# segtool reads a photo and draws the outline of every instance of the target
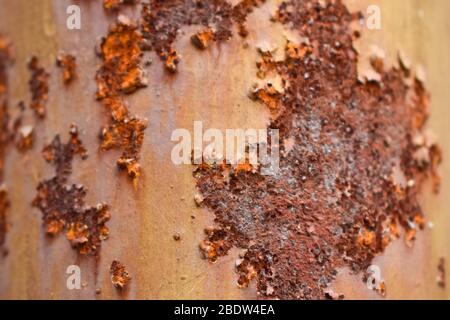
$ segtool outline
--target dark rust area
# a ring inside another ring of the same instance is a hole
[[[44,118],[46,114],[46,105],[48,98],[48,94],[49,90],[48,81],[49,75],[43,67],[39,66],[39,61],[37,57],[33,56],[29,62],[28,67],[31,73],[31,77],[29,81],[29,87],[31,92],[32,98],[30,105],[30,107],[35,113],[39,118]]]
[[[106,226],[106,222],[110,219],[110,213],[106,204],[99,204],[94,207],[90,207],[86,205],[85,200],[87,189],[79,184],[69,184],[69,178],[71,174],[73,158],[77,155],[84,159],[87,157],[86,151],[81,141],[78,136],[78,128],[72,124],[70,131],[70,140],[65,144],[62,143],[58,134],[51,143],[43,149],[43,156],[46,161],[55,167],[55,177],[40,183],[37,188],[37,194],[33,202],[33,206],[39,208],[42,213],[43,222],[48,235],[54,236],[64,231],[66,232],[66,238],[77,251],[82,254],[97,254],[101,246],[101,241],[106,240],[109,234],[109,230]]]
[[[144,39],[144,49],[155,51],[165,63],[167,69],[172,72],[176,71],[176,66],[179,62],[180,58],[177,52],[172,46],[183,26],[200,25],[206,27],[205,31],[194,36],[193,41],[195,45],[202,49],[207,46],[206,42],[213,41],[221,41],[228,40],[232,35],[232,27],[234,22],[238,27],[238,33],[242,36],[247,36],[247,32],[245,24],[247,15],[252,12],[253,8],[265,2],[265,0],[243,0],[233,7],[227,0],[210,0],[206,1],[194,0],[152,0],[147,3],[143,3],[143,7],[141,15],[141,28]]]
[[[339,268],[347,266],[356,272],[365,271],[376,254],[381,253],[393,239],[403,236],[408,245],[412,245],[416,232],[424,227],[424,214],[417,198],[425,180],[432,177],[437,192],[439,184],[437,167],[441,160],[441,151],[424,128],[428,116],[429,97],[422,82],[414,77],[406,67],[385,70],[382,61],[373,59],[373,67],[380,77],[379,81],[358,82],[357,65],[357,54],[353,47],[354,34],[350,30],[350,23],[360,16],[350,14],[341,1],[291,1],[282,3],[273,20],[291,27],[305,40],[301,43],[287,42],[284,48],[285,60],[275,61],[270,51],[260,50],[261,60],[257,62],[259,78],[266,80],[266,85],[252,90],[250,97],[266,105],[271,113],[270,128],[280,129],[280,172],[270,176],[261,175],[258,170],[237,170],[224,165],[200,165],[194,173],[203,204],[215,214],[215,226],[206,229],[206,237],[199,247],[207,259],[213,261],[227,253],[232,246],[243,249],[236,265],[239,286],[246,287],[254,278],[257,282],[258,295],[262,298],[298,299],[341,298],[328,289]],[[276,85],[274,79],[281,79],[281,86]]]

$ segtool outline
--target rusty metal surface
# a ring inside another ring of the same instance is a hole
[[[256,52],[248,49],[241,38],[233,37],[228,43],[200,52],[190,44],[190,35],[199,29],[195,27],[183,28],[184,32],[177,40],[177,47],[183,58],[176,77],[166,73],[159,59],[153,54],[153,64],[147,68],[149,82],[148,87],[127,97],[132,113],[148,118],[149,122],[141,154],[142,176],[139,189],[135,190],[127,177],[117,171],[115,162],[120,154],[113,152],[99,153],[97,136],[105,117],[104,109],[95,99],[96,85],[94,78],[100,59],[95,56],[94,45],[107,31],[114,18],[95,1],[78,1],[82,11],[82,30],[69,30],[65,27],[67,7],[72,1],[15,1],[1,0],[0,5],[0,30],[13,40],[15,61],[10,73],[10,105],[14,106],[21,100],[29,101],[27,62],[34,53],[51,75],[47,119],[37,124],[35,147],[25,155],[12,150],[6,160],[5,180],[10,188],[11,207],[8,216],[10,226],[6,244],[10,249],[9,255],[0,261],[0,298],[81,298],[92,299],[121,298],[203,298],[207,299],[228,298],[246,299],[255,297],[255,288],[237,289],[234,268],[237,251],[212,264],[201,258],[197,245],[203,236],[203,229],[212,222],[213,216],[205,209],[198,209],[193,200],[195,185],[191,166],[174,166],[170,159],[170,135],[175,128],[192,129],[193,121],[202,119],[205,126],[222,129],[265,127],[269,116],[264,107],[248,99],[246,94],[251,86],[256,72]],[[386,51],[388,60],[394,63],[399,46],[410,58],[413,65],[423,64],[428,74],[427,86],[432,96],[431,116],[429,125],[438,136],[445,160],[441,166],[442,186],[439,196],[424,194],[423,201],[427,220],[432,221],[435,227],[420,232],[414,248],[407,248],[401,240],[394,243],[374,262],[380,266],[387,285],[387,298],[450,298],[450,294],[439,288],[436,283],[438,261],[441,256],[450,262],[449,218],[444,200],[450,195],[449,135],[446,129],[450,115],[448,110],[450,74],[450,60],[445,56],[450,48],[447,16],[450,6],[447,0],[411,1],[374,1],[382,7],[383,26],[381,31],[364,31],[358,46],[362,55],[361,69],[367,59],[370,45],[376,43]],[[75,161],[71,181],[84,184],[88,188],[87,203],[107,201],[111,208],[110,238],[104,242],[98,265],[92,260],[78,256],[63,236],[50,240],[43,233],[40,212],[31,206],[37,183],[52,176],[52,169],[41,157],[40,150],[58,133],[65,135],[71,123],[76,123],[81,131],[80,135],[89,153],[89,161]],[[245,41],[252,47],[265,39],[279,44],[288,31],[259,17],[269,17],[275,10],[275,1],[270,1],[249,16],[249,36]],[[347,298],[380,298],[377,294],[366,288],[359,275],[350,275],[344,269],[335,284],[337,291],[344,293]],[[76,56],[78,78],[68,88],[64,87],[55,60],[60,49]],[[129,289],[120,295],[110,282],[109,266],[115,258],[124,263],[132,276]],[[67,290],[65,270],[72,263],[82,267],[83,290]],[[371,1],[347,1],[351,8],[364,10]],[[173,241],[174,233],[180,233],[181,241]],[[101,288],[101,295],[95,293],[95,288]],[[133,16],[133,9],[126,9]]]

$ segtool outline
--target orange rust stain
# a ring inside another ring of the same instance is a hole
[[[191,37],[191,41],[196,47],[200,49],[204,49],[208,48],[209,44],[214,38],[214,33],[212,29],[208,28],[208,29],[200,31],[195,34]]]
[[[75,78],[76,74],[76,60],[75,56],[68,54],[60,54],[57,58],[56,63],[58,67],[62,68],[62,77],[63,83],[67,85],[68,84]]]
[[[110,267],[111,281],[114,286],[118,289],[122,290],[127,286],[131,279],[131,277],[126,268],[122,263],[116,260],[114,260],[111,265]]]
[[[101,150],[118,149],[122,151],[122,155],[117,161],[118,168],[125,169],[129,177],[133,180],[135,187],[141,174],[141,168],[138,162],[144,137],[144,131],[147,126],[147,120],[135,116],[131,116],[124,95],[129,94],[146,85],[147,81],[140,65],[142,57],[141,46],[142,37],[136,26],[128,18],[120,16],[116,25],[112,26],[107,36],[101,43],[101,56],[104,62],[96,74],[97,88],[97,97],[110,113],[108,124],[101,130]]]

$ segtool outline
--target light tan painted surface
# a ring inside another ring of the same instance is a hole
[[[149,86],[130,96],[128,100],[132,113],[149,118],[141,160],[144,175],[136,192],[124,174],[118,174],[115,164],[117,152],[99,153],[97,136],[106,116],[102,106],[95,99],[95,71],[100,62],[94,52],[95,43],[105,34],[114,17],[104,13],[100,1],[72,1],[82,8],[82,30],[67,30],[66,25],[66,7],[73,2],[66,0],[0,0],[0,30],[14,42],[15,63],[10,72],[10,107],[14,107],[20,100],[29,101],[27,60],[35,54],[51,75],[47,119],[38,124],[35,148],[24,156],[12,149],[7,158],[6,177],[12,204],[8,216],[11,227],[7,237],[8,256],[0,260],[0,298],[39,299],[45,298],[84,299],[127,298],[132,299],[198,298],[209,299],[232,298],[247,299],[256,297],[254,289],[237,289],[234,268],[237,250],[213,264],[201,259],[198,247],[204,228],[212,223],[213,215],[195,206],[193,199],[195,190],[191,166],[174,166],[170,159],[171,148],[170,135],[175,128],[192,129],[194,120],[203,120],[204,127],[227,128],[264,128],[268,119],[264,107],[248,100],[247,93],[255,78],[256,45],[264,40],[281,44],[287,32],[280,26],[267,21],[275,7],[272,0],[249,16],[250,35],[245,41],[238,37],[204,52],[199,52],[190,43],[189,38],[196,27],[186,28],[175,44],[183,58],[177,75],[167,75],[157,57],[152,55],[153,63],[147,70],[149,74]],[[368,4],[380,4],[382,11],[382,30],[363,30],[363,38],[357,45],[362,54],[362,67],[368,46],[375,44],[384,49],[391,62],[401,47],[415,65],[424,64],[428,74],[428,86],[432,95],[432,111],[430,126],[437,135],[444,152],[444,162],[441,167],[443,182],[440,196],[425,194],[423,201],[428,220],[434,222],[434,227],[420,233],[414,248],[409,249],[400,241],[391,245],[374,263],[380,266],[387,285],[388,298],[449,298],[450,294],[439,288],[435,281],[439,256],[445,256],[450,262],[450,216],[445,201],[450,195],[450,135],[447,130],[450,114],[448,109],[450,76],[449,0],[416,1],[412,0],[379,1],[349,0],[351,8],[365,10]],[[111,205],[110,238],[103,243],[100,260],[97,267],[92,259],[77,256],[64,236],[48,239],[42,229],[40,212],[30,206],[38,181],[53,176],[52,168],[41,158],[40,151],[58,132],[65,137],[71,123],[76,123],[82,131],[81,137],[90,154],[88,161],[75,160],[72,181],[88,186],[87,204],[92,205],[104,201]],[[360,275],[350,275],[344,270],[334,286],[348,298],[380,298],[365,287]],[[54,59],[60,50],[77,55],[78,79],[68,88],[64,88]],[[127,291],[121,295],[112,287],[109,278],[109,266],[113,259],[118,259],[126,265],[133,278]],[[81,266],[84,287],[80,290],[67,290],[65,270],[71,263]],[[181,241],[175,242],[172,237],[175,232],[181,233]],[[95,294],[96,287],[103,289],[100,295]]]

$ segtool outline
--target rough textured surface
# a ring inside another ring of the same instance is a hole
[[[438,188],[437,166],[441,160],[440,150],[427,136],[423,129],[428,115],[428,95],[420,81],[414,78],[407,68],[384,70],[382,62],[377,60],[373,67],[380,76],[380,81],[360,83],[357,76],[357,55],[353,47],[353,37],[349,25],[357,16],[352,16],[340,1],[282,2],[274,18],[278,22],[289,25],[300,33],[304,43],[286,43],[284,60],[275,61],[269,51],[263,51],[258,76],[267,78],[267,86],[252,91],[252,97],[270,108],[272,118],[270,128],[279,128],[283,151],[280,162],[281,172],[273,177],[245,171],[235,174],[223,165],[210,167],[203,165],[196,170],[197,185],[204,198],[203,204],[214,211],[216,226],[206,230],[206,237],[200,248],[212,262],[226,253],[234,245],[244,250],[236,264],[240,286],[247,286],[255,277],[259,296],[286,299],[311,299],[328,297],[327,288],[336,275],[339,268],[347,265],[357,272],[367,269],[376,254],[382,252],[391,241],[399,236],[399,225],[405,230],[405,241],[410,245],[418,229],[424,228],[424,218],[417,196],[425,179],[432,176]],[[281,77],[282,88],[275,88],[273,77]]]
[[[106,222],[110,219],[110,213],[106,204],[99,204],[94,207],[89,207],[85,205],[86,188],[79,184],[69,184],[68,180],[70,176],[72,168],[72,161],[77,154],[83,158],[87,157],[86,151],[78,137],[78,130],[76,126],[72,126],[70,132],[70,137],[69,142],[65,144],[62,143],[58,134],[51,143],[43,149],[44,159],[55,167],[55,177],[40,183],[37,188],[37,194],[32,204],[41,210],[44,226],[48,235],[54,236],[65,230],[67,239],[76,250],[82,254],[96,254],[99,250],[101,245],[101,241],[106,240],[109,234],[109,230],[106,226]]]

